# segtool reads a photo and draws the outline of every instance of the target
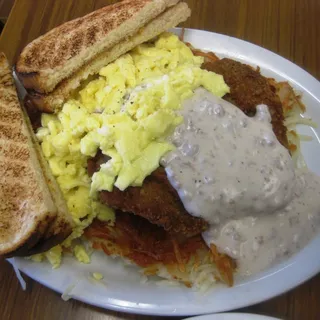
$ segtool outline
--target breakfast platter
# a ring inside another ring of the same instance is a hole
[[[199,292],[179,284],[153,277],[145,277],[138,268],[129,263],[109,257],[100,251],[94,251],[91,256],[91,263],[81,264],[73,257],[66,255],[60,267],[55,269],[47,262],[38,263],[29,259],[11,257],[10,261],[14,267],[33,279],[60,293],[64,299],[76,299],[103,308],[142,314],[177,316],[183,316],[226,311],[248,306],[271,298],[290,290],[315,275],[320,269],[320,257],[317,253],[320,243],[320,234],[300,251],[291,257],[256,274],[246,277],[235,274],[234,286],[230,287],[218,283],[205,292]],[[188,29],[184,30],[184,41],[190,43],[196,49],[213,52],[220,58],[226,57],[259,68],[262,75],[268,78],[273,78],[277,81],[288,81],[293,88],[302,96],[302,100],[307,110],[305,116],[312,119],[316,123],[320,123],[320,83],[306,72],[289,61],[265,49],[241,40],[218,34],[199,30]],[[297,128],[298,133],[313,138],[301,143],[301,151],[308,168],[316,174],[320,176],[320,169],[317,160],[320,156],[319,128],[302,125]],[[15,77],[19,95],[23,97],[25,93],[19,80]],[[172,32],[181,35],[181,29],[173,29]],[[97,274],[103,276],[98,280]]]

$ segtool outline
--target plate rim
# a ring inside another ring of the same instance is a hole
[[[272,317],[270,316],[262,315],[254,313],[238,312],[228,312],[224,313],[219,313],[202,315],[189,318],[182,320],[211,320],[211,316],[218,316],[218,320],[220,315],[224,316],[228,315],[227,316],[231,315],[231,320],[240,320],[240,318],[235,318],[233,317],[236,316],[244,316],[248,317],[249,315],[249,319],[245,318],[241,318],[243,320],[243,319],[250,320],[282,320],[279,318]],[[212,319],[215,320],[217,319]]]
[[[256,296],[255,299],[251,299],[246,302],[241,301],[237,303],[233,303],[231,307],[224,307],[220,308],[208,306],[201,311],[197,310],[196,306],[186,307],[178,310],[172,307],[171,311],[165,310],[161,310],[161,305],[156,305],[151,309],[145,309],[139,306],[135,307],[127,307],[109,302],[102,304],[84,296],[75,295],[71,298],[103,309],[136,314],[164,316],[189,316],[213,313],[219,313],[249,306],[259,303],[283,294],[305,282],[317,274],[320,270],[320,255],[318,259],[314,259],[309,267],[301,272],[300,277],[289,283],[282,289],[273,290],[261,296]],[[293,68],[292,72],[296,74],[294,79],[290,77],[284,72],[279,72],[265,65],[265,68],[283,76],[300,87],[307,93],[320,103],[320,82],[310,74],[299,66],[275,53],[269,50],[244,40],[213,32],[196,29],[185,28],[186,34],[195,36],[200,35],[205,36],[205,35],[226,41],[237,44],[241,44],[246,47],[254,49],[255,55],[257,50],[267,55],[267,62],[269,57],[273,57],[279,61],[283,62],[284,67],[279,69],[289,69]],[[26,270],[23,266],[18,268],[29,277],[52,290],[61,294],[64,293],[62,289],[56,288],[52,285],[41,279],[35,274]],[[289,268],[295,264],[295,260],[284,267]],[[175,28],[170,30],[176,33],[182,28]],[[308,83],[307,88],[302,84],[307,81]],[[297,76],[302,78],[299,81],[295,80]],[[210,50],[210,48],[201,48],[204,50]],[[310,244],[301,251],[310,247]],[[252,62],[256,62],[254,58]],[[281,272],[284,268],[278,271]],[[317,89],[319,93],[316,93]]]

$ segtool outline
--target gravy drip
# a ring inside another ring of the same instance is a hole
[[[284,257],[288,257],[304,246],[318,232],[320,223],[320,178],[309,172],[295,170],[294,164],[288,151],[278,141],[272,129],[271,120],[267,105],[258,105],[255,117],[249,117],[230,103],[214,96],[203,89],[198,89],[193,97],[185,102],[181,113],[186,121],[175,130],[170,140],[178,148],[164,156],[161,163],[165,168],[169,181],[177,191],[187,211],[194,216],[201,217],[210,223],[210,229],[202,235],[208,245],[214,243],[219,249],[237,260],[239,273],[248,275],[262,270]]]

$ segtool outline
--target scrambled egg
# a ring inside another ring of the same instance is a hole
[[[98,281],[102,280],[104,277],[101,273],[94,272],[95,273],[92,273],[93,280],[94,279]]]
[[[47,252],[46,251],[45,256],[51,264],[53,269],[55,269],[59,267],[61,263],[62,249],[63,248],[59,245],[57,245],[57,246],[51,249]]]
[[[81,236],[84,230],[95,217],[113,223],[115,219],[113,210],[99,203],[96,199],[97,192],[101,190],[112,191],[114,186],[122,190],[130,186],[141,186],[145,178],[158,167],[161,157],[174,148],[165,138],[184,120],[177,112],[181,107],[183,100],[192,96],[195,89],[202,86],[215,95],[220,97],[230,91],[222,76],[200,69],[204,58],[194,56],[191,50],[173,34],[163,33],[155,42],[141,45],[100,70],[98,77],[82,88],[76,96],[65,103],[61,111],[55,115],[43,114],[40,128],[37,133],[45,157],[64,195],[76,225],[74,231],[62,246],[70,246],[72,240]],[[87,173],[87,159],[96,155],[98,149],[111,158],[90,179]],[[88,263],[89,257],[83,248],[76,246],[73,252],[79,261]],[[60,265],[61,257],[52,262],[53,257],[61,256],[61,252],[55,248],[45,255],[54,266]]]
[[[87,264],[90,263],[90,258],[84,247],[85,246],[80,245],[76,245],[74,248],[74,254],[77,259],[79,262]]]

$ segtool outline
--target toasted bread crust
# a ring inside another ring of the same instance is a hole
[[[168,7],[176,4],[180,0],[124,0],[124,1],[104,7],[85,16],[65,23],[57,27],[30,43],[22,52],[17,62],[16,67],[19,77],[26,88],[35,90],[42,93],[51,92],[59,82],[68,77],[101,52],[112,47],[124,39],[134,34],[143,26],[162,12]]]
[[[168,9],[155,19],[150,22],[137,34],[121,42],[111,49],[103,52],[94,59],[85,65],[71,76],[60,83],[52,93],[48,94],[43,94],[33,91],[29,91],[29,97],[33,104],[41,111],[51,113],[58,111],[64,102],[69,98],[73,91],[79,87],[82,81],[86,80],[91,75],[98,73],[102,67],[115,60],[120,56],[131,50],[138,45],[155,37],[161,33],[169,29],[186,20],[190,16],[191,12],[187,4],[182,2]]]
[[[0,256],[23,256],[28,255],[32,252],[41,252],[64,240],[72,232],[72,220],[58,187],[46,163],[42,161],[41,154],[26,113],[19,103],[10,69],[4,54],[0,53],[0,200]]]
[[[0,53],[0,170],[0,256],[18,250],[25,250],[35,245],[45,232],[50,223],[57,216],[57,209],[53,202],[49,191],[43,182],[44,180],[39,166],[37,166],[35,155],[24,120],[15,89],[10,69],[4,54]]]
[[[13,251],[11,251],[8,253],[4,254],[5,258],[8,258],[20,256],[29,256],[31,252],[33,252],[34,248],[37,248],[40,243],[42,242],[43,236],[46,232],[54,220],[52,217],[47,217],[44,221],[40,221],[37,227],[26,242],[25,242],[19,247]],[[36,253],[40,253],[40,251],[38,252],[34,252]]]

